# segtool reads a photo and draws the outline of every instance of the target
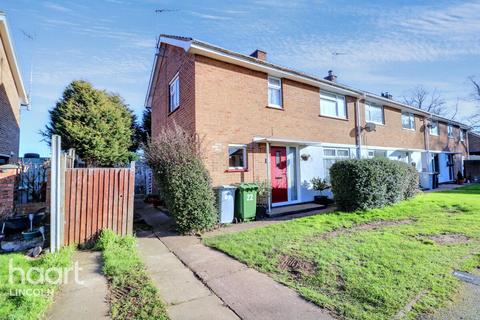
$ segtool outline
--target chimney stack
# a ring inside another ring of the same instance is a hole
[[[328,72],[328,76],[327,76],[323,79],[328,80],[334,82],[336,82],[337,78],[338,77],[334,74],[332,70],[329,70]]]
[[[391,94],[388,92],[383,92],[382,91],[381,96],[387,99],[392,100],[393,98],[392,94]]]
[[[267,53],[264,51],[257,49],[249,56],[256,58],[260,60],[266,61],[267,59]]]

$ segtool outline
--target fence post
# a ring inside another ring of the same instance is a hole
[[[131,160],[129,172],[129,177],[128,200],[127,217],[126,230],[128,235],[132,235],[133,233],[133,219],[134,215],[135,183],[135,162]]]
[[[61,240],[63,237],[62,201],[62,166],[61,153],[61,137],[57,135],[52,135],[51,144],[51,181],[50,204],[50,251],[55,252],[59,250],[62,244]]]

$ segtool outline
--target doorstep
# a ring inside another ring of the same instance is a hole
[[[271,208],[271,212],[266,212],[265,214],[267,218],[273,218],[281,216],[297,214],[317,212],[324,210],[328,207],[327,206],[311,202],[308,203],[304,203],[300,204],[290,205],[275,207]]]

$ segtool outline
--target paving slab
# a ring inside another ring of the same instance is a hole
[[[252,319],[268,320],[313,319],[317,320],[328,319],[334,319],[327,310],[322,309],[299,296],[295,291],[278,283],[268,276],[249,267],[223,253],[203,245],[200,238],[195,236],[181,236],[172,232],[171,225],[159,223],[151,225],[159,239],[180,261],[212,291],[212,295],[216,296],[238,316],[242,319],[248,320]],[[280,222],[275,220],[264,220],[250,223],[230,225],[211,232],[208,236],[239,231]],[[157,210],[138,210],[148,224],[164,220],[165,214]],[[192,301],[183,303],[179,306],[171,307],[169,313],[173,315],[180,310],[186,310],[189,305],[196,305],[199,301],[210,299],[206,297],[200,297]],[[219,316],[205,319],[224,319],[219,313],[211,313]],[[184,314],[184,318],[179,317],[179,319],[190,319]]]
[[[61,320],[68,319],[72,320],[95,319],[109,319],[109,305],[106,299],[107,295],[107,281],[101,271],[102,265],[102,260],[100,252],[78,251],[73,255],[73,262],[78,261],[80,269],[79,272],[79,280],[84,283],[77,283],[74,281],[74,274],[72,270],[69,274],[69,280],[67,284],[62,285],[59,292],[55,297],[55,301],[46,314],[46,319],[57,320]]]
[[[444,307],[438,310],[432,315],[421,318],[427,320],[449,320],[453,319],[464,320],[476,320],[480,319],[480,285],[474,282],[466,281],[462,281],[458,291],[451,302]],[[475,277],[480,277],[480,270],[478,269],[472,272]]]
[[[238,316],[234,314],[231,310],[225,307],[218,297],[214,295],[209,296],[197,299],[177,305],[171,306],[168,311],[169,315],[172,319],[193,320],[239,320]]]
[[[157,239],[154,234],[138,239],[138,246],[140,255],[154,284],[156,285],[163,300],[167,305],[167,312],[172,320],[181,319],[228,319],[239,319],[215,294],[196,277],[192,271],[188,268],[167,248],[163,242],[158,239]]]

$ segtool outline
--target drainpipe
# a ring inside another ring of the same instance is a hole
[[[423,119],[424,125],[424,141],[426,153],[426,171],[428,172],[431,159],[430,159],[429,140],[429,130],[430,130],[428,126],[428,118],[424,117]]]
[[[470,156],[469,151],[469,130],[465,130],[465,139],[464,137],[466,149],[467,155],[466,159],[469,160]],[[462,130],[461,127],[460,130]]]
[[[360,99],[361,98],[357,97],[355,103],[355,129],[356,133],[357,153],[357,158],[361,160],[362,154],[362,130],[361,125],[360,108],[359,103],[360,105]],[[366,95],[364,92],[362,97],[365,102],[366,99]]]
[[[268,185],[271,185],[271,178],[270,155],[270,144],[267,140],[266,145],[266,157],[267,173],[267,177]],[[267,210],[269,214],[271,211],[271,189],[270,187],[270,192],[268,193],[268,197],[267,202],[268,202],[267,206]]]

